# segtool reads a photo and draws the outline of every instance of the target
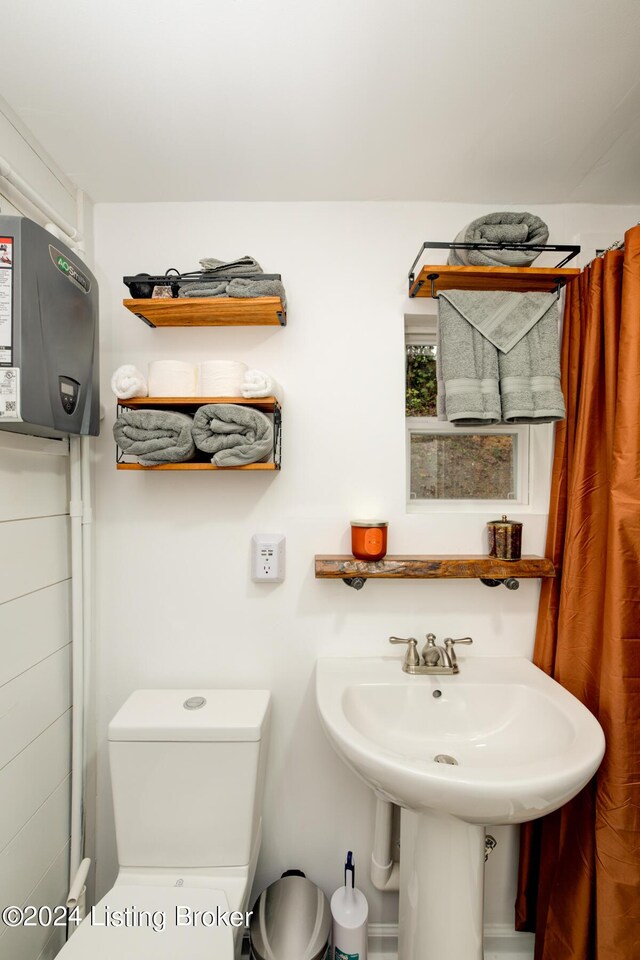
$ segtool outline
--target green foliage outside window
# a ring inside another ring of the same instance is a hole
[[[430,345],[407,345],[406,352],[406,417],[435,417],[437,392],[435,348]]]

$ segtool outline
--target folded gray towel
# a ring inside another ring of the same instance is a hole
[[[227,289],[227,294],[231,297],[248,298],[272,296],[278,297],[282,300],[283,308],[286,312],[287,307],[285,290],[281,281],[277,280],[246,279],[236,278],[229,282]]]
[[[233,466],[253,463],[269,459],[273,450],[273,429],[270,419],[263,413],[250,407],[236,404],[207,404],[199,408],[196,412],[193,423],[192,435],[197,447],[207,453],[213,453],[212,463],[217,466]]]
[[[501,410],[498,381],[499,375],[497,349],[473,328],[447,300],[441,299],[439,303],[436,361],[438,388],[438,417],[442,420],[448,420],[461,426],[494,424],[501,421]]]
[[[264,272],[262,268],[256,260],[249,256],[244,256],[232,261],[224,261],[214,258],[204,258],[200,260],[201,268],[208,274],[212,274],[219,273],[234,276],[258,275]]]
[[[559,311],[555,299],[546,313],[527,334],[508,353],[498,351],[498,358],[502,412],[502,418],[505,422],[518,423],[537,423],[557,421],[565,418],[565,406],[560,381],[559,344]]]
[[[228,284],[227,280],[219,281],[211,281],[199,280],[182,284],[179,289],[178,293],[178,297],[225,297]]]
[[[195,454],[195,448],[192,435],[193,419],[185,414],[179,412],[148,409],[137,409],[131,410],[124,408],[114,424],[113,432],[116,443],[125,454],[137,456],[141,464],[150,466],[165,463],[185,462],[192,459]]]

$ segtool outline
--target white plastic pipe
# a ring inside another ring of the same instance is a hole
[[[371,857],[371,867],[370,874],[373,885],[380,891],[399,891],[399,863],[392,858],[392,838],[393,804],[378,797],[376,797],[376,805],[373,847]]]
[[[71,625],[72,647],[72,728],[70,877],[75,877],[82,859],[83,835],[84,751],[84,691],[83,588],[82,476],[81,453],[81,441],[79,437],[70,437],[70,512],[71,534]]]
[[[6,180],[24,197],[39,209],[65,235],[59,238],[68,243],[74,244],[81,243],[82,237],[76,227],[58,213],[52,205],[25,180],[18,174],[5,158],[0,155],[0,176]]]
[[[77,909],[77,922],[69,923],[69,935],[76,930],[79,922],[85,917],[86,911],[86,881],[91,862],[90,858],[85,858],[81,863],[77,871],[70,887],[66,903],[67,908],[71,912]]]

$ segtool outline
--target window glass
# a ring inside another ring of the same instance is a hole
[[[473,433],[417,432],[410,431],[410,498],[424,500],[501,500],[516,499],[517,493],[518,435],[513,433]]]

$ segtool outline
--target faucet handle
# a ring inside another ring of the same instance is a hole
[[[420,658],[417,649],[417,640],[414,638],[402,638],[391,636],[388,641],[392,644],[407,644],[408,647],[404,663],[408,666],[420,666]]]
[[[456,653],[455,655],[454,645],[459,644],[463,644],[468,645],[473,643],[472,637],[457,638],[459,639],[447,638],[444,640],[444,644],[452,662],[455,666],[456,660]]]

